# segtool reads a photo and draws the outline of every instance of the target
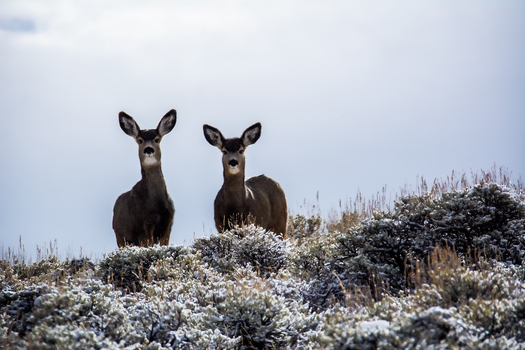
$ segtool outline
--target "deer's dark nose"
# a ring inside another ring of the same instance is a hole
[[[238,161],[234,159],[233,159],[228,162],[229,166],[234,167],[238,165]]]
[[[144,149],[144,153],[147,155],[151,155],[154,154],[155,151],[154,150],[152,147],[147,147]]]

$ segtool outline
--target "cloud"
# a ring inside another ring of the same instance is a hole
[[[31,20],[17,18],[5,19],[0,18],[0,30],[11,32],[25,32],[32,33],[36,31],[36,27],[35,23]]]

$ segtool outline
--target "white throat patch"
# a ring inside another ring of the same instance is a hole
[[[239,165],[238,167],[237,165],[233,167],[232,166],[228,166],[228,169],[229,173],[234,175],[239,173],[240,171]]]
[[[147,165],[153,165],[157,163],[157,161],[155,157],[151,156],[146,156],[144,160],[144,164]]]

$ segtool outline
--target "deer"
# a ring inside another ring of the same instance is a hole
[[[156,244],[168,245],[175,212],[174,204],[168,193],[161,167],[161,154],[160,143],[163,137],[174,128],[176,121],[176,110],[172,109],[161,119],[156,129],[141,129],[135,120],[124,112],[119,112],[119,124],[124,133],[134,138],[138,145],[142,179],[134,185],[131,190],[120,195],[114,204],[112,226],[116,236],[117,244],[119,248],[129,245],[144,247]]]
[[[211,145],[217,147],[223,153],[222,157],[223,173],[224,182],[214,201],[214,220],[217,231],[221,233],[239,226],[254,224],[279,235],[286,239],[288,214],[285,194],[278,182],[264,175],[252,177],[245,180],[245,151],[248,146],[257,142],[261,135],[261,123],[256,123],[245,130],[240,138],[225,138],[219,130],[207,124],[203,125],[204,136]]]

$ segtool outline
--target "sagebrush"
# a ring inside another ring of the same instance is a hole
[[[100,261],[81,259],[62,261],[52,254],[32,264],[13,256],[0,261],[0,344],[6,349],[402,349],[468,349],[525,348],[525,202],[521,187],[509,186],[509,181],[486,181],[495,176],[493,172],[473,184],[457,180],[425,191],[399,196],[389,210],[359,211],[350,206],[326,219],[318,213],[290,217],[290,240],[285,240],[254,226],[238,228],[224,233],[196,239],[191,246],[171,246],[143,248],[130,247],[117,250]]]

